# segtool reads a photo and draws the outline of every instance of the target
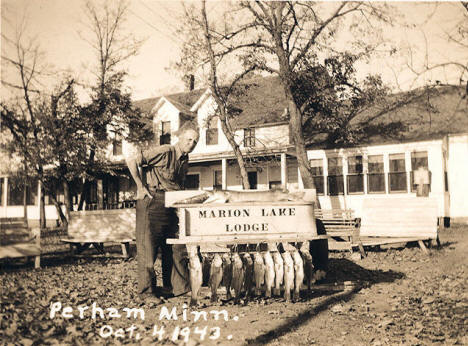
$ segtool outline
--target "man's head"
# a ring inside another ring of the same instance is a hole
[[[187,154],[193,151],[199,139],[199,133],[196,127],[194,126],[184,126],[186,127],[182,127],[178,134],[179,140],[177,144],[179,148],[183,154]]]

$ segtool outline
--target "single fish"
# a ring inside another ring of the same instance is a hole
[[[210,273],[210,278],[209,283],[211,290],[211,302],[218,302],[218,299],[217,290],[221,282],[223,275],[222,259],[220,255],[216,253],[211,264]]]
[[[191,295],[191,299],[190,306],[197,306],[198,302],[199,294],[202,283],[202,268],[198,254],[195,252],[189,255],[189,265],[190,277]]]
[[[203,253],[202,256],[202,286],[208,286],[209,284],[210,274],[212,259],[212,255],[211,257],[207,254]]]
[[[302,257],[304,265],[304,274],[307,286],[307,292],[310,293],[311,289],[311,284],[314,283],[313,278],[313,272],[314,270],[312,258],[309,251],[307,249],[304,251],[300,250]]]
[[[174,203],[175,204],[197,204],[205,202],[211,195],[211,193],[209,192],[204,192],[204,193],[194,196],[180,200]]]
[[[246,303],[248,302],[252,294],[252,292],[254,285],[254,268],[253,261],[249,253],[245,253],[242,258],[244,265],[245,270],[244,279],[244,287],[246,292],[245,297],[246,297],[245,302]]]
[[[216,202],[220,203],[233,202],[243,202],[262,201],[266,202],[279,201],[299,201],[304,197],[305,193],[304,191],[290,192],[287,190],[278,190],[256,191],[246,191],[224,190],[220,190],[212,192],[205,192],[208,194],[208,198],[206,198],[204,203],[209,203]]]
[[[294,285],[294,264],[293,260],[289,251],[286,251],[280,255],[283,257],[284,269],[284,286],[285,290],[284,295],[285,301],[289,302],[291,299],[291,290],[293,289]]]
[[[244,281],[245,274],[245,270],[243,264],[243,263],[238,253],[234,253],[232,256],[232,281],[231,283],[234,290],[235,298],[235,303],[238,305]]]
[[[275,283],[274,287],[273,294],[279,296],[281,291],[281,285],[283,284],[284,272],[284,262],[280,252],[277,251],[273,253],[273,257],[275,276]]]
[[[233,266],[230,255],[228,253],[224,253],[222,257],[223,263],[223,284],[226,288],[226,299],[228,300],[232,298],[231,291],[231,287],[233,270],[232,266]]]
[[[255,295],[259,296],[260,294],[261,296],[261,290],[263,283],[264,285],[265,277],[265,267],[264,260],[261,254],[258,251],[254,253],[254,267],[255,289]]]
[[[302,258],[299,252],[299,251],[296,250],[292,252],[292,256],[294,264],[294,288],[293,299],[294,301],[298,301],[300,297],[300,290],[304,280],[304,266]]]
[[[268,251],[267,251],[263,253],[263,255],[265,266],[265,296],[266,298],[270,298],[272,293],[272,288],[275,282],[275,267],[273,259],[270,252]]]

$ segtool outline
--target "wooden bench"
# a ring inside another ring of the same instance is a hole
[[[360,235],[364,245],[372,246],[396,243],[417,242],[424,252],[429,253],[423,240],[438,240],[438,203],[436,198],[424,197],[396,197],[394,198],[366,198],[363,202]]]
[[[316,218],[321,220],[329,237],[334,239],[336,241],[329,241],[329,248],[332,250],[348,250],[353,251],[353,247],[358,247],[362,256],[365,256],[365,251],[359,236],[359,224],[358,219],[355,218],[353,209],[316,209],[314,212]]]
[[[104,244],[109,243],[117,243],[121,244],[122,253],[124,257],[129,257],[129,245],[135,238],[135,232],[136,212],[135,208],[126,208],[122,209],[92,210],[70,212],[70,216],[68,228],[68,237],[60,240],[69,244],[73,254],[79,254],[88,248],[92,246],[97,250],[99,254],[105,254],[104,248]]]
[[[40,268],[40,256],[41,252],[40,245],[40,232],[38,228],[31,229],[28,226],[26,218],[0,218],[0,258],[10,258],[31,257],[35,257],[35,268]]]

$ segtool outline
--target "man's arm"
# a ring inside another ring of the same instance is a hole
[[[134,158],[129,158],[126,160],[128,168],[136,184],[137,188],[137,199],[143,199],[146,195],[151,198],[152,197],[148,190],[146,186],[144,186],[141,177],[140,171],[137,162],[138,161]]]

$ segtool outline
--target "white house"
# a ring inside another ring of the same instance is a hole
[[[412,174],[420,165],[430,172],[429,195],[437,198],[439,205],[439,217],[449,218],[454,222],[468,222],[468,135],[468,109],[466,101],[459,97],[460,89],[455,87],[439,87],[431,97],[430,102],[422,104],[414,101],[388,113],[392,121],[401,121],[407,128],[395,139],[379,135],[360,145],[346,148],[323,148],[311,142],[308,154],[322,208],[353,208],[360,217],[363,198],[370,195],[380,198],[393,198],[404,195],[416,197]],[[291,138],[284,98],[277,80],[273,78],[256,78],[247,92],[236,100],[235,107],[239,110],[232,117],[232,126],[235,132],[235,138],[245,156],[251,189],[266,189],[283,186],[291,190],[301,188],[302,184]],[[189,158],[190,167],[186,183],[186,189],[242,189],[239,171],[233,152],[221,129],[220,122],[215,116],[216,104],[208,89],[192,91],[138,101],[134,104],[151,115],[155,144],[175,143],[177,139],[176,132],[185,121],[196,121],[201,128],[199,143]],[[124,154],[131,154],[131,145],[117,140],[109,151],[109,157],[123,174],[119,177],[104,176],[97,180],[88,203],[91,208],[104,208],[121,207],[134,187],[126,172]],[[10,192],[3,178],[2,203],[0,209],[2,215],[22,214],[22,206],[9,206]],[[37,197],[27,216],[36,218],[38,201]]]

